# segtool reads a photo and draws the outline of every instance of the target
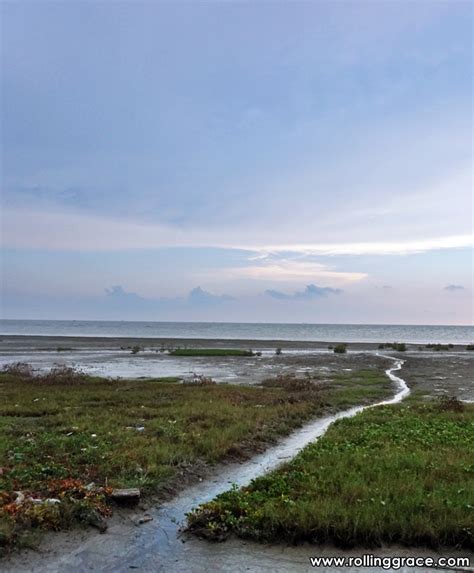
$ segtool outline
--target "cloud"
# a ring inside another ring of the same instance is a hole
[[[137,301],[144,301],[147,300],[137,294],[132,292],[126,292],[121,285],[116,285],[105,289],[106,296],[116,300]]]
[[[465,287],[461,285],[453,284],[451,284],[444,287],[444,290],[451,292],[457,292],[455,291],[465,290]]]
[[[368,275],[365,273],[333,270],[330,266],[320,263],[305,259],[306,255],[302,255],[298,253],[292,253],[291,256],[285,251],[285,256],[281,257],[277,251],[276,251],[247,259],[254,264],[240,267],[235,267],[224,269],[220,272],[220,276],[225,276],[232,279],[246,279],[280,281],[297,281],[318,280],[335,282],[343,284],[355,282],[365,279]]]
[[[192,289],[187,296],[171,298],[169,297],[143,297],[133,292],[128,292],[120,285],[115,285],[105,289],[106,303],[112,305],[118,304],[120,306],[125,305],[130,308],[142,309],[147,307],[151,310],[155,310],[176,309],[191,306],[201,307],[219,304],[236,300],[231,296],[226,294],[216,295],[203,289],[199,286]]]
[[[204,305],[209,304],[213,304],[225,302],[229,302],[235,300],[233,297],[225,294],[223,295],[215,295],[209,292],[204,290],[200,287],[196,287],[190,291],[187,300],[192,304]]]
[[[257,256],[291,252],[296,254],[324,256],[343,255],[398,255],[425,252],[434,250],[470,247],[474,245],[473,235],[447,235],[422,239],[387,241],[374,240],[359,242],[349,242],[341,237],[339,242],[305,242],[293,240],[295,233],[291,232],[291,237],[285,237],[288,233],[274,225],[266,229],[255,230],[247,226],[248,232],[242,233],[242,225],[228,226],[224,228],[212,227],[207,228],[189,227],[185,229],[175,225],[167,225],[67,211],[41,210],[11,207],[2,211],[2,243],[4,248],[65,251],[118,251],[126,249],[155,249],[169,247],[203,247],[248,250]],[[253,267],[249,267],[249,273],[253,272]]]
[[[292,294],[288,294],[280,291],[268,289],[264,294],[273,298],[280,300],[311,300],[323,297],[327,297],[328,295],[339,294],[344,292],[340,289],[329,287],[319,287],[313,283],[306,286],[305,291],[297,291]]]

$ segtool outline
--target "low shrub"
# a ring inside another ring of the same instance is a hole
[[[334,353],[346,353],[347,349],[347,345],[345,344],[338,344],[333,348]]]
[[[458,412],[463,412],[465,408],[463,402],[459,400],[456,396],[443,395],[438,398],[438,404],[439,410],[443,412],[447,411]]]
[[[26,363],[20,362],[8,364],[2,368],[2,372],[11,376],[22,378],[31,378],[33,375],[33,370],[32,366]]]

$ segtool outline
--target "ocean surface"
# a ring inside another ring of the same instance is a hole
[[[466,344],[474,342],[474,326],[410,325],[353,325],[331,324],[227,323],[181,322],[142,322],[120,321],[85,321],[73,320],[69,321],[43,320],[0,320],[0,335],[19,335],[108,337],[165,338],[276,340],[342,342],[390,342],[399,341],[424,344],[429,343],[441,343]]]

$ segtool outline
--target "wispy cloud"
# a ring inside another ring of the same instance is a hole
[[[195,227],[182,228],[170,225],[149,224],[130,220],[90,215],[76,212],[40,211],[17,208],[3,210],[2,244],[7,248],[44,250],[109,251],[129,249],[148,249],[170,247],[206,247],[236,249],[244,249],[254,252],[256,258],[265,258],[268,254],[289,252],[311,255],[331,256],[336,255],[397,255],[474,246],[473,236],[468,234],[443,236],[424,239],[391,241],[339,242],[302,243],[296,241],[274,242],[270,240],[279,233],[273,229],[256,235],[249,232],[243,233],[241,227],[213,228],[208,230]],[[284,273],[284,269],[274,268],[273,273]],[[301,276],[305,276],[301,265]],[[254,271],[249,267],[249,274]]]
[[[312,261],[305,260],[300,254],[294,253],[291,259],[285,250],[285,256],[280,258],[278,251],[273,251],[271,255],[262,255],[258,257],[250,257],[251,265],[223,269],[220,274],[229,279],[247,279],[260,280],[283,281],[293,282],[311,279],[326,282],[335,282],[339,284],[345,284],[360,281],[367,277],[366,273],[335,270],[329,265]]]

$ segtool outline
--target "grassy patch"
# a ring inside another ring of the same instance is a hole
[[[410,545],[474,547],[474,469],[472,453],[474,449],[474,406],[459,407],[457,401],[426,404],[411,401],[410,405],[402,404],[369,409],[354,417],[336,422],[320,440],[308,446],[291,462],[271,473],[253,481],[249,487],[229,491],[197,509],[187,517],[190,530],[212,539],[221,539],[233,532],[242,537],[265,541],[307,541],[320,543],[329,542],[345,547],[358,545],[376,546],[386,542]]]
[[[336,378],[333,383],[320,384],[317,380],[302,384],[293,376],[294,382],[256,387],[196,383],[182,384],[175,378],[143,380],[111,380],[89,376],[61,367],[41,376],[34,376],[28,365],[16,364],[0,375],[0,548],[17,542],[25,532],[35,528],[61,529],[74,522],[99,523],[108,512],[110,487],[140,487],[144,494],[166,492],[204,463],[212,463],[230,457],[245,457],[314,416],[358,402],[365,388],[372,391],[365,399],[391,394],[390,381],[378,370],[354,373],[352,386],[349,374]],[[17,491],[42,503],[22,503],[20,512],[15,504]],[[56,498],[59,502],[45,502]]]
[[[254,354],[251,350],[231,349],[224,349],[210,348],[212,349],[199,348],[191,349],[193,348],[185,349],[174,349],[169,353],[171,356],[194,357],[214,357],[212,356],[221,357],[230,356],[247,357],[254,356]]]
[[[386,349],[390,349],[401,352],[405,352],[407,349],[406,344],[404,343],[392,342],[394,343],[383,343],[378,345],[378,349],[381,350]]]

